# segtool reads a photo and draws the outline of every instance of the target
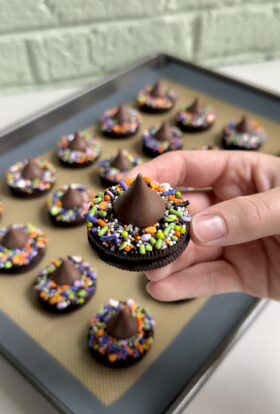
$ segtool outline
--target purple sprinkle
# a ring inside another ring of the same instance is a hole
[[[128,189],[127,185],[125,184],[123,180],[122,179],[119,183],[120,186],[122,187],[124,191]]]
[[[93,227],[91,230],[91,233],[96,233],[97,232],[97,228]]]
[[[97,223],[97,219],[95,217],[88,215],[87,219],[91,222],[93,223]]]
[[[65,302],[61,302],[56,305],[57,309],[60,309],[61,310],[66,308],[67,307],[67,303]]]
[[[111,197],[114,197],[114,195],[111,191],[107,190],[106,189],[106,193]]]
[[[115,234],[110,234],[112,235],[101,236],[100,239],[102,241],[116,240],[116,238],[117,238]]]
[[[145,242],[146,241],[147,241],[151,238],[151,234],[144,234],[141,236],[141,240]]]
[[[84,282],[80,280],[76,280],[74,283],[75,288],[76,287],[80,287],[84,285]]]
[[[161,194],[164,196],[173,195],[177,192],[173,189],[166,191]]]
[[[191,217],[189,216],[183,216],[182,219],[184,222],[190,222],[191,221]]]

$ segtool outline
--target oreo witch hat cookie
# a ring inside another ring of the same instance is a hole
[[[152,180],[148,177],[138,175],[135,180],[129,179],[115,186],[110,187],[103,192],[97,194],[92,203],[86,216],[87,220],[88,239],[90,244],[103,260],[112,265],[126,270],[137,271],[143,271],[162,267],[173,261],[183,252],[187,245],[190,237],[189,232],[190,217],[187,207],[189,202],[182,199],[181,193],[177,192],[167,183],[161,184]]]

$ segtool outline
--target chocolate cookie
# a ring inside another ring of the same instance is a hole
[[[142,135],[143,151],[146,155],[153,158],[166,152],[182,149],[183,146],[182,135],[181,131],[177,128],[168,126],[164,121],[161,125],[147,129]]]
[[[141,110],[147,112],[156,113],[160,113],[165,112],[173,108],[177,98],[177,93],[171,88],[166,87],[159,81],[152,85],[148,85],[142,90],[138,93],[137,100],[138,105]]]
[[[90,327],[88,337],[88,342],[89,350],[97,361],[108,366],[118,368],[123,368],[134,364],[142,359],[150,349],[154,340],[154,321],[147,308],[138,305],[131,299],[124,301],[117,301],[111,299],[108,304],[104,305],[90,322]]]
[[[196,98],[190,105],[186,107],[186,109],[181,111],[177,113],[176,118],[176,123],[179,128],[184,131],[189,132],[200,132],[209,129],[214,123],[216,119],[216,114],[215,110],[211,107],[207,105],[202,104],[199,98]]]
[[[138,130],[141,124],[141,118],[138,112],[134,109],[126,106],[120,105],[121,106],[111,108],[104,113],[101,119],[101,124],[100,128],[103,134],[109,137],[116,138],[122,138],[129,137],[135,134]]]
[[[239,122],[230,122],[224,129],[222,135],[222,144],[225,149],[236,150],[256,150],[260,148],[266,138],[264,131],[262,127],[258,122],[247,117],[243,116]]]
[[[144,271],[162,267],[175,260],[186,248],[190,237],[189,232],[190,216],[187,208],[188,202],[182,199],[181,194],[167,184],[160,184],[147,177],[143,178],[139,174],[135,180],[129,179],[98,194],[94,199],[87,215],[88,238],[92,247],[106,263],[129,271]]]
[[[88,263],[83,261],[81,257],[77,256],[68,256],[67,260],[61,258],[54,260],[43,269],[37,277],[34,284],[34,288],[38,295],[39,299],[46,309],[55,313],[66,313],[78,309],[88,302],[96,290],[96,281],[97,275],[94,269]]]

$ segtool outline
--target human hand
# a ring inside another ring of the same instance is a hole
[[[178,151],[165,154],[133,170],[131,176],[140,172],[160,182],[168,182],[173,186],[212,187],[214,191],[188,194],[187,198],[190,202],[190,211],[193,217],[191,224],[191,240],[188,247],[178,259],[163,268],[146,272],[148,279],[147,289],[151,296],[162,301],[171,301],[207,295],[236,291],[244,291],[254,296],[267,297],[280,300],[280,159],[270,155],[239,151]]]

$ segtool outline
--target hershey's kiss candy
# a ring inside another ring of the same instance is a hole
[[[127,123],[131,121],[131,117],[130,110],[126,107],[124,105],[120,105],[117,110],[115,114],[114,113],[114,118],[116,118],[119,124],[122,124]]]
[[[250,122],[247,116],[243,116],[240,121],[240,122],[236,124],[236,131],[240,132],[241,133],[247,133],[251,132],[252,128],[250,124]]]
[[[18,249],[23,248],[26,244],[28,240],[28,236],[24,231],[23,229],[19,228],[13,228],[11,227],[6,233],[2,239],[2,240],[1,244],[8,249]]]
[[[154,139],[155,138],[159,141],[169,141],[173,138],[172,129],[172,128],[167,125],[166,122],[163,122],[161,126],[159,128],[154,135]]]
[[[165,87],[164,87],[158,80],[150,91],[150,95],[155,98],[162,98],[166,96],[166,92],[167,92]]]
[[[112,316],[107,323],[107,330],[108,334],[117,339],[127,339],[137,334],[138,332],[138,328],[137,319],[130,312],[120,309],[117,313]]]
[[[74,135],[73,139],[69,142],[68,148],[69,148],[74,151],[76,151],[85,152],[87,148],[87,142],[80,131],[77,131]]]
[[[25,165],[21,173],[22,177],[26,179],[33,180],[37,178],[42,178],[44,174],[44,170],[39,166],[38,162],[34,159],[30,159]]]
[[[120,149],[115,157],[111,160],[110,165],[111,167],[119,169],[121,171],[125,171],[131,169],[133,166],[132,162],[128,159],[127,154],[124,150]]]
[[[164,216],[165,210],[165,202],[156,191],[150,188],[145,182],[141,174],[139,174],[134,181],[132,185],[117,198],[113,206],[116,218],[125,224],[131,224],[141,228],[153,225],[159,221]]]
[[[199,98],[197,98],[185,109],[189,112],[194,113],[199,113],[203,111],[203,106]]]
[[[55,269],[51,276],[51,279],[57,283],[59,285],[70,285],[72,284],[81,277],[81,272],[79,268],[77,268],[73,261],[69,259],[64,259],[66,260],[63,260],[60,266]]]
[[[81,206],[83,203],[83,197],[80,191],[69,186],[67,190],[65,192],[61,197],[61,200],[60,198],[63,207],[67,209],[72,209],[72,208]]]

